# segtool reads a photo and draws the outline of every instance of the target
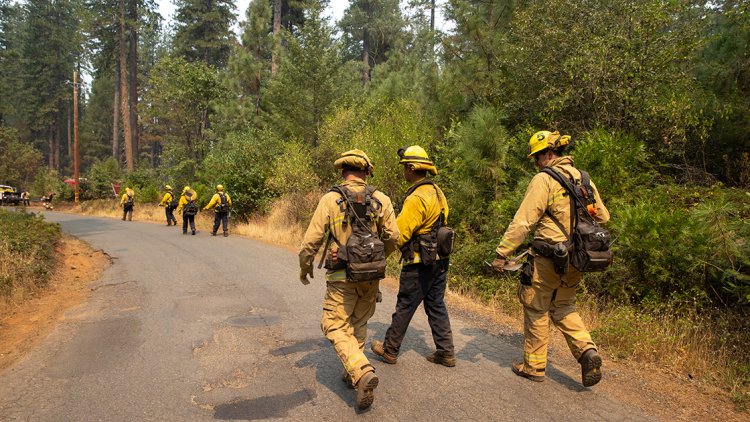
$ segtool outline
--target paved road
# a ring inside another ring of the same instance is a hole
[[[393,367],[372,359],[381,380],[372,409],[360,414],[354,410],[354,393],[340,381],[341,365],[319,328],[324,285],[319,275],[309,287],[297,282],[297,258],[294,253],[240,237],[212,238],[205,230],[194,236],[183,236],[179,229],[152,224],[54,213],[47,213],[48,220],[59,222],[64,230],[111,254],[115,262],[94,285],[89,301],[67,313],[60,326],[29,355],[0,374],[0,420],[59,421],[126,421],[249,420],[282,418],[288,420],[341,420],[357,418],[382,421],[409,420],[649,420],[648,416],[593,389],[585,389],[562,371],[550,370],[548,383],[533,383],[511,374],[510,363],[522,353],[519,334],[497,334],[477,327],[471,319],[454,316],[453,326],[459,363],[454,369],[433,365],[421,357],[431,351],[432,342],[424,314],[419,310],[407,335],[399,363]],[[383,338],[395,303],[395,293],[384,288],[385,297],[370,324],[370,337]]]

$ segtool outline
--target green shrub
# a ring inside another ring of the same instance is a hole
[[[273,166],[280,155],[282,144],[271,132],[252,129],[242,133],[232,133],[224,140],[213,147],[204,161],[201,176],[202,185],[195,185],[202,188],[198,192],[201,198],[213,195],[215,184],[223,184],[233,203],[233,208],[241,215],[247,215],[255,211],[264,211],[275,194],[267,186],[267,179],[271,175]]]
[[[61,231],[59,225],[46,223],[42,217],[20,212],[11,212],[0,210],[0,267],[0,296],[8,297],[17,289],[31,290],[46,283],[55,265],[55,249],[61,236]]]
[[[121,180],[121,172],[117,162],[114,158],[110,157],[105,160],[98,161],[92,165],[85,177],[87,177],[92,198],[97,199],[105,199],[114,197],[112,184]]]

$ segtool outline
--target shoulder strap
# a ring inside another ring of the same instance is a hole
[[[435,186],[435,184],[433,180],[429,178],[424,178],[424,179],[420,181],[411,187],[410,187],[405,196],[405,198],[411,195],[415,190],[421,186],[429,184]]]
[[[576,224],[576,202],[585,209],[581,202],[576,190],[566,178],[550,167],[545,167],[541,171],[549,175],[556,181],[569,193],[570,201],[570,228],[571,232],[575,230]],[[569,242],[571,238],[570,235],[558,219],[546,208],[545,214],[549,216],[566,237]]]

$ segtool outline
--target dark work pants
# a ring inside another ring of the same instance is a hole
[[[122,221],[126,220],[126,216],[127,216],[129,221],[132,221],[133,205],[129,205],[125,204],[124,206],[123,204],[123,214]]]
[[[165,212],[166,218],[168,225],[172,222],[175,226],[177,224],[177,220],[174,216],[174,208],[170,207],[171,206],[166,206],[165,208]]]
[[[448,312],[444,300],[447,281],[448,259],[443,259],[432,265],[414,264],[403,266],[400,276],[396,308],[392,316],[392,322],[386,333],[384,344],[384,349],[387,354],[397,356],[409,324],[420,303],[424,303],[424,308],[431,329],[437,352],[446,355],[453,355],[454,347]]]
[[[213,233],[217,233],[218,227],[219,229],[220,223],[223,227],[223,232],[226,233],[228,232],[228,212],[215,212],[215,216],[213,228]]]
[[[183,233],[187,233],[188,223],[189,222],[191,230],[195,232],[195,215],[188,215],[184,212],[182,213],[183,225]]]

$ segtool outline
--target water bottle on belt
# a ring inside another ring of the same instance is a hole
[[[569,261],[569,257],[568,250],[564,243],[561,242],[554,246],[553,251],[552,257],[555,271],[558,274],[566,274],[568,271]]]

